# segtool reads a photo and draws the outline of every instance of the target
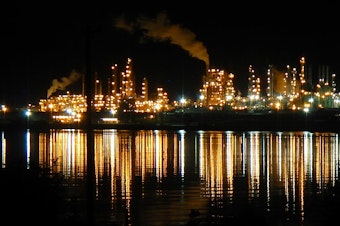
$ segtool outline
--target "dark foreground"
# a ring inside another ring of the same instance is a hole
[[[15,225],[23,224],[27,225],[74,226],[104,226],[108,225],[115,226],[119,226],[131,225],[123,212],[117,213],[118,218],[112,219],[105,215],[105,207],[98,201],[91,203],[85,193],[82,199],[80,194],[71,194],[67,192],[67,186],[88,186],[83,182],[69,184],[69,182],[65,181],[62,175],[50,175],[47,170],[38,169],[24,169],[12,168],[12,169],[0,169],[1,189],[1,203],[2,207],[1,220],[1,225]],[[303,214],[298,212],[287,215],[284,210],[279,210],[272,212],[262,211],[266,208],[263,206],[252,205],[244,201],[242,206],[234,207],[233,211],[219,207],[219,212],[203,215],[198,211],[193,208],[188,215],[187,223],[181,226],[198,225],[275,225],[310,226],[333,225],[339,220],[340,202],[340,185],[338,181],[334,186],[330,187],[319,194],[304,200],[305,210]],[[214,218],[214,214],[225,217],[218,219]],[[222,200],[214,204],[221,205]],[[292,205],[299,205],[299,202]],[[91,214],[90,211],[95,209]]]

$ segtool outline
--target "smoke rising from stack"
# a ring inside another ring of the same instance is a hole
[[[196,58],[205,62],[207,68],[209,68],[209,56],[206,48],[202,42],[196,40],[196,35],[189,30],[177,24],[172,24],[165,13],[159,13],[155,19],[152,19],[144,17],[137,18],[137,20],[133,23],[128,23],[123,16],[116,19],[114,24],[116,28],[124,29],[129,32],[133,32],[138,29],[141,30],[146,37],[150,37],[157,41],[168,41],[172,44],[179,46],[183,49],[187,51],[192,57]]]
[[[64,90],[66,87],[75,82],[81,77],[81,74],[74,70],[73,70],[68,77],[63,77],[59,79],[54,79],[50,88],[48,89],[47,94],[47,98],[49,98],[52,94],[58,90]]]

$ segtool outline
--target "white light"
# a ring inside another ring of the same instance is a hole
[[[31,114],[31,112],[29,108],[28,110],[26,110],[25,114],[28,118]]]

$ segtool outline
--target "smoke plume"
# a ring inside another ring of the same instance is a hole
[[[48,90],[47,94],[47,98],[49,98],[52,94],[58,90],[64,90],[66,87],[75,82],[81,77],[81,74],[74,70],[73,70],[68,77],[63,77],[59,79],[54,79],[51,86]]]
[[[177,24],[172,24],[165,13],[159,13],[157,17],[154,19],[143,17],[138,18],[135,23],[128,23],[123,16],[116,19],[115,22],[115,27],[131,32],[135,31],[137,29],[141,30],[145,36],[150,37],[157,41],[170,41],[170,43],[179,46],[190,54],[190,56],[194,57],[205,62],[207,68],[209,68],[209,56],[206,48],[202,42],[196,40],[196,35],[188,29],[184,28]]]

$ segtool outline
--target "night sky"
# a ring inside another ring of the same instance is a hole
[[[97,1],[84,5],[86,1],[80,2],[49,1],[45,3],[26,3],[16,1],[3,8],[1,19],[1,67],[0,104],[4,103],[11,107],[22,107],[30,103],[37,105],[40,99],[47,98],[48,92],[52,85],[60,85],[54,94],[61,94],[67,91],[80,95],[82,85],[77,72],[82,73],[89,67],[105,85],[111,73],[111,66],[117,64],[119,68],[124,69],[128,57],[132,59],[138,94],[140,90],[140,84],[143,76],[149,80],[150,94],[155,93],[157,87],[162,87],[168,92],[170,100],[178,100],[182,95],[194,99],[198,98],[198,92],[202,85],[202,78],[207,68],[216,68],[235,74],[235,88],[245,96],[249,64],[253,66],[256,74],[264,76],[270,63],[282,71],[288,66],[299,68],[299,60],[303,55],[309,65],[328,65],[331,72],[340,76],[340,29],[340,21],[335,4],[318,3],[318,5],[306,5],[286,2],[273,5],[256,5],[241,1],[236,2],[209,1],[204,4],[188,4],[183,1],[172,1],[171,6],[159,2],[145,1],[137,5],[133,2]],[[86,44],[86,37],[90,37],[91,48]],[[90,58],[90,68],[87,63]],[[85,35],[90,31],[90,36]]]

